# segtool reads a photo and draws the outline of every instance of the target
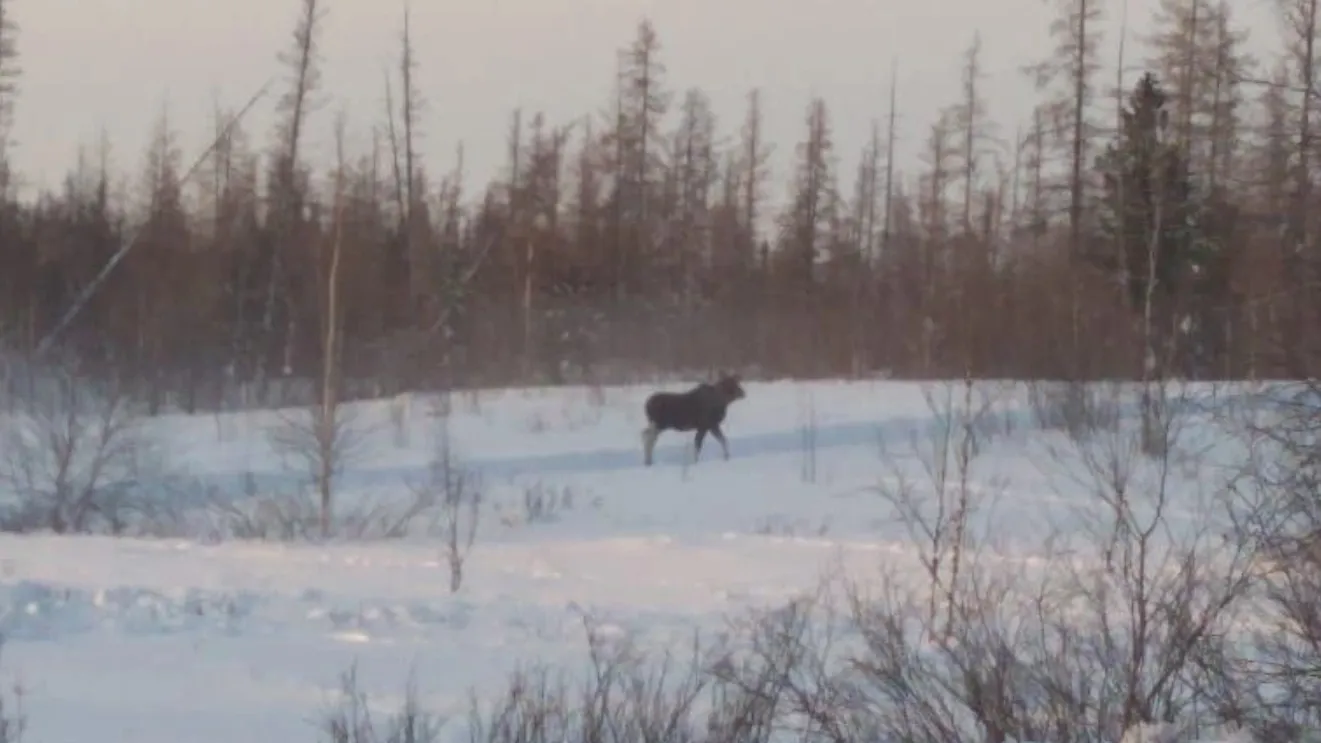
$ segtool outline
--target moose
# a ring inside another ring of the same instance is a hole
[[[652,466],[654,447],[661,432],[668,430],[686,432],[695,430],[695,461],[700,458],[702,444],[709,431],[721,445],[725,459],[729,460],[729,451],[726,439],[720,427],[726,416],[728,406],[733,402],[745,397],[740,378],[732,373],[723,373],[715,383],[704,382],[686,392],[655,392],[648,397],[644,405],[648,424],[642,433],[645,466]]]

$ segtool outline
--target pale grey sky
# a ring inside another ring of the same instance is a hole
[[[830,106],[845,184],[874,117],[884,116],[891,59],[899,60],[899,95],[905,163],[910,163],[938,109],[957,100],[960,56],[978,29],[982,32],[991,112],[1008,135],[1029,111],[1034,96],[1018,67],[1047,53],[1050,3],[1033,0],[414,0],[412,14],[421,85],[426,101],[423,151],[433,176],[451,168],[457,141],[465,141],[471,182],[482,182],[503,165],[509,116],[514,107],[544,111],[552,123],[603,110],[610,102],[615,50],[629,43],[642,16],[651,17],[660,37],[671,90],[699,85],[712,96],[724,131],[736,134],[749,88],[764,89],[768,134],[776,146],[772,195],[780,198],[809,97],[820,94]],[[189,163],[206,143],[214,96],[237,108],[272,75],[284,74],[275,56],[287,46],[299,8],[299,0],[12,0],[23,71],[16,123],[17,165],[29,181],[52,187],[65,175],[80,144],[92,144],[103,126],[111,137],[116,170],[137,174],[153,122],[166,104]],[[325,103],[313,118],[311,157],[328,159],[333,112],[343,106],[361,149],[370,126],[382,120],[384,65],[395,66],[403,0],[327,0],[323,40]],[[1266,0],[1235,0],[1239,18],[1253,25],[1255,50],[1275,48],[1279,34]],[[276,91],[255,109],[246,127],[261,140],[270,133]],[[1156,0],[1127,0],[1131,23],[1143,26]],[[1110,25],[1116,28],[1123,0],[1109,0]],[[1117,39],[1112,32],[1104,44],[1112,53]]]

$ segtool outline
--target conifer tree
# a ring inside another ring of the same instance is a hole
[[[833,139],[826,105],[823,99],[815,98],[809,106],[807,120],[807,137],[798,147],[798,162],[788,208],[781,218],[781,242],[786,254],[786,266],[791,283],[809,289],[813,282],[816,262],[823,254],[824,246],[823,241],[832,218],[831,209],[839,203],[832,197],[836,190],[833,156]]]
[[[1110,245],[1122,245],[1122,250],[1102,258],[1104,263],[1119,272],[1131,307],[1140,308],[1149,293],[1168,298],[1175,290],[1179,280],[1197,260],[1196,213],[1186,154],[1178,145],[1170,120],[1167,94],[1153,74],[1147,73],[1138,81],[1121,116],[1121,129],[1116,140],[1107,146],[1099,162],[1104,184],[1100,226]]]
[[[1205,336],[1207,321],[1196,313],[1207,306],[1201,294],[1212,288],[1207,282],[1215,255],[1214,245],[1206,231],[1203,203],[1190,175],[1186,150],[1181,147],[1169,114],[1169,97],[1155,76],[1148,72],[1138,81],[1121,116],[1118,138],[1107,147],[1099,162],[1103,180],[1100,221],[1104,247],[1098,257],[1102,265],[1117,272],[1129,309],[1139,317],[1139,332],[1143,340],[1144,374],[1164,377],[1177,355],[1196,349],[1179,347],[1179,340]]]

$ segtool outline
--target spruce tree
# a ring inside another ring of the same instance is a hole
[[[1131,306],[1138,311],[1151,301],[1159,305],[1172,298],[1185,278],[1195,274],[1195,266],[1203,261],[1205,248],[1198,228],[1199,216],[1186,152],[1177,144],[1171,130],[1167,95],[1155,76],[1148,72],[1138,81],[1121,116],[1121,126],[1116,141],[1108,145],[1099,162],[1104,186],[1101,208],[1102,237],[1097,257],[1104,267],[1117,271]]]

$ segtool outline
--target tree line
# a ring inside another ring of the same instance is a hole
[[[888,116],[875,123],[855,173],[840,172],[827,101],[809,100],[787,184],[770,172],[759,90],[748,91],[745,114],[727,139],[704,91],[670,89],[659,33],[644,19],[618,61],[609,112],[564,126],[538,113],[511,113],[506,167],[479,193],[464,193],[462,147],[453,170],[436,175],[416,149],[426,118],[424,87],[405,10],[398,54],[368,151],[347,153],[339,118],[334,162],[311,163],[303,150],[313,99],[327,91],[320,67],[321,0],[301,0],[284,65],[278,135],[256,144],[236,110],[216,110],[214,145],[193,169],[162,116],[140,168],[137,204],[116,200],[104,146],[83,156],[59,189],[22,201],[15,194],[7,147],[0,151],[0,339],[14,353],[57,352],[191,407],[210,405],[228,384],[260,389],[285,376],[372,382],[379,392],[419,386],[615,380],[644,371],[732,367],[803,376],[877,373],[924,378],[955,375],[1072,379],[1174,375],[1231,379],[1304,374],[1311,368],[1309,336],[1317,313],[1316,79],[1317,0],[1282,0],[1277,9],[1287,31],[1275,59],[1253,59],[1228,0],[1164,0],[1145,27],[1105,36],[1105,0],[1053,0],[1053,52],[1029,69],[1040,99],[1008,136],[988,113],[980,36],[974,35],[962,59],[960,94],[929,124],[919,173],[902,173],[893,165],[900,94],[891,82]],[[5,144],[19,98],[17,30],[0,0],[0,126]],[[1101,49],[1114,43],[1121,51],[1114,69],[1101,64]],[[774,188],[787,188],[784,207],[769,205]]]

